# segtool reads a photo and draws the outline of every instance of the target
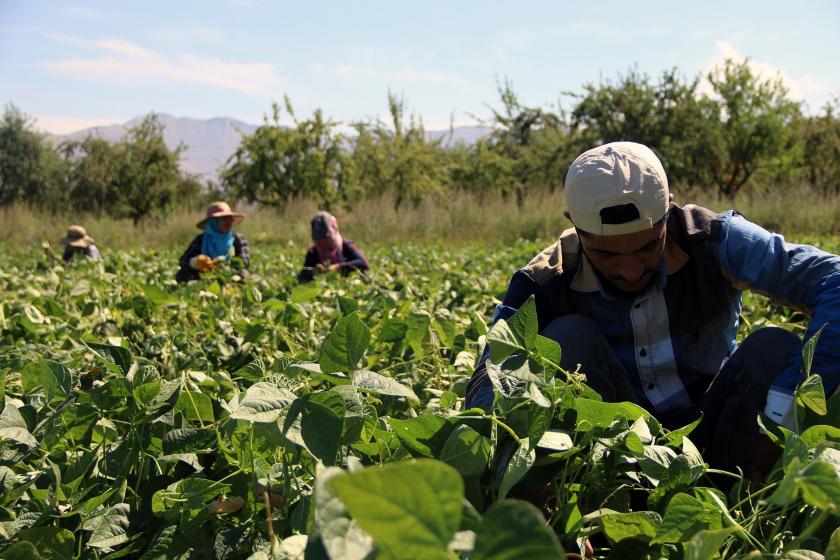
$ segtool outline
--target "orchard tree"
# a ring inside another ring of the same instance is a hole
[[[63,189],[67,169],[63,160],[42,135],[33,129],[33,123],[30,118],[11,104],[6,106],[0,125],[0,206],[18,202],[34,205],[53,206]]]
[[[99,215],[116,207],[120,189],[118,184],[122,162],[122,152],[108,141],[91,135],[81,140],[66,141],[61,147],[66,159],[70,164],[67,193],[68,205],[78,211],[86,211]]]
[[[163,141],[163,127],[152,113],[137,126],[131,129],[121,141],[113,143],[94,136],[65,142],[61,149],[70,166],[66,203],[77,211],[108,215],[119,218],[130,218],[136,224],[148,217],[164,212],[178,202],[193,207],[200,205],[204,198],[202,194],[203,187],[198,178],[181,172],[178,165],[183,146],[170,151]]]
[[[620,75],[615,83],[608,80],[596,85],[589,82],[583,86],[584,92],[571,113],[571,128],[577,133],[581,151],[602,144],[615,141],[632,141],[651,145],[653,140],[659,138],[659,114],[656,88],[647,76],[631,69],[626,75]]]
[[[347,183],[346,157],[342,150],[343,137],[335,131],[337,124],[325,118],[320,110],[316,110],[311,118],[302,120],[296,118],[288,98],[285,98],[285,108],[292,120],[292,126],[281,125],[281,109],[276,103],[272,104],[272,117],[265,116],[263,124],[252,134],[243,136],[240,146],[228,161],[221,175],[221,183],[225,190],[236,197],[268,206],[282,207],[293,198],[310,197],[321,206],[328,208],[344,196],[344,189]]]
[[[803,118],[799,124],[799,135],[803,142],[804,146],[803,152],[804,156],[803,169],[806,180],[822,194],[826,196],[840,194],[840,98],[836,98],[831,102],[826,104],[819,115]]]
[[[509,193],[515,182],[513,178],[516,161],[497,150],[493,140],[489,138],[479,138],[472,146],[468,147],[461,145],[449,149],[451,162],[450,171],[452,184],[463,191],[475,194],[481,200],[490,193]]]
[[[580,152],[605,143],[616,141],[631,141],[645,144],[655,151],[661,160],[673,185],[697,185],[704,186],[714,183],[707,162],[713,150],[707,139],[714,134],[717,123],[716,104],[698,93],[699,78],[685,80],[676,69],[664,71],[656,83],[649,77],[634,70],[620,76],[616,82],[606,81],[596,85],[584,84],[584,92],[571,113],[571,129],[575,135],[576,152]]]
[[[758,171],[762,170],[777,174],[796,166],[797,139],[793,133],[793,126],[801,114],[799,104],[788,99],[788,92],[780,78],[764,79],[753,72],[747,61],[737,62],[728,59],[722,66],[716,68],[707,76],[716,96],[713,100],[716,104],[714,117],[719,124],[707,140],[713,149],[707,164],[721,196],[732,198],[745,187]]]
[[[526,192],[531,187],[547,188],[552,191],[563,183],[563,172],[570,162],[570,147],[563,116],[542,108],[528,107],[522,104],[508,80],[497,87],[502,104],[501,110],[493,109],[492,130],[488,142],[493,154],[509,160],[510,165],[502,165],[496,157],[482,158],[501,170],[508,172],[506,184],[501,185],[503,195],[513,193],[519,205],[523,205]],[[485,147],[479,145],[479,153]]]
[[[150,114],[138,125],[129,130],[127,136],[115,145],[117,165],[117,175],[113,197],[108,197],[111,215],[121,218],[130,218],[136,226],[144,219],[155,213],[166,210],[178,197],[178,192],[184,181],[178,166],[179,158],[185,147],[179,146],[172,151],[167,147],[163,138],[163,126],[154,114]]]
[[[404,99],[389,92],[388,101],[390,124],[378,120],[354,123],[357,135],[353,143],[352,161],[354,181],[360,191],[369,196],[393,193],[395,210],[399,210],[402,205],[408,201],[417,206],[426,196],[440,194],[445,191],[448,177],[446,171],[447,163],[441,139],[433,140],[427,139],[422,120],[413,113],[407,116]]]

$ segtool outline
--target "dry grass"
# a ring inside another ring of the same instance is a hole
[[[565,204],[561,191],[533,193],[520,209],[513,200],[495,196],[480,198],[462,192],[440,200],[428,200],[416,207],[407,207],[395,212],[391,198],[384,198],[360,201],[352,209],[336,211],[343,235],[362,243],[507,243],[520,239],[550,239],[569,226],[563,215]],[[82,223],[101,247],[125,248],[142,247],[154,250],[170,246],[185,246],[198,231],[193,224],[201,218],[201,212],[182,211],[135,227],[127,220],[47,214],[19,206],[0,208],[0,244],[10,251],[27,250],[46,241],[55,245],[71,223]],[[676,193],[677,203],[694,202],[716,210],[736,208],[750,219],[772,230],[796,237],[812,235],[836,235],[840,230],[840,197],[820,198],[806,189],[788,188],[739,198],[733,203],[704,194]],[[317,209],[310,201],[295,201],[282,211],[268,209],[252,210],[240,229],[253,243],[305,245],[308,241],[309,219]]]

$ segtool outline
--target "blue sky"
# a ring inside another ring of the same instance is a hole
[[[408,106],[422,116],[428,129],[446,128],[451,116],[458,125],[489,115],[488,105],[497,105],[496,83],[509,77],[523,102],[533,105],[555,104],[563,91],[580,92],[584,84],[615,78],[632,67],[654,76],[675,65],[688,77],[707,71],[727,58],[748,58],[757,71],[770,76],[779,72],[794,98],[804,100],[813,113],[840,90],[840,2],[823,1],[777,2],[736,1],[718,2],[553,2],[435,1],[413,2],[270,2],[266,0],[225,0],[196,2],[145,0],[139,2],[0,0],[0,103],[12,103],[37,119],[40,128],[59,133],[123,120],[152,111],[197,118],[229,116],[256,123],[286,93],[301,117],[318,108],[339,121],[385,115],[387,90],[404,94]]]

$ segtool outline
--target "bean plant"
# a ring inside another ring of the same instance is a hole
[[[0,559],[470,559],[550,558],[789,559],[840,558],[840,397],[825,395],[818,373],[809,371],[817,337],[804,345],[804,380],[797,390],[795,426],[790,430],[760,416],[762,428],[782,452],[774,468],[762,478],[710,468],[691,439],[696,422],[669,431],[649,411],[631,403],[605,403],[586,383],[586,372],[560,369],[561,347],[539,334],[533,299],[507,321],[490,322],[511,274],[541,247],[523,242],[508,246],[412,246],[371,248],[371,274],[325,275],[299,286],[295,278],[302,251],[291,248],[258,248],[250,276],[243,281],[235,267],[222,268],[189,285],[174,284],[174,251],[109,253],[103,261],[65,265],[39,255],[0,255]],[[780,309],[759,296],[747,296],[740,336],[771,323],[803,333],[808,317]],[[490,409],[467,409],[464,402],[465,386],[483,352],[496,397]]]

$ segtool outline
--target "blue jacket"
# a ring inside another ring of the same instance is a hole
[[[513,275],[503,302],[496,309],[494,320],[509,318],[530,296],[534,295],[541,330],[556,317],[574,313],[588,316],[596,322],[631,378],[641,402],[658,413],[692,410],[728,357],[734,352],[743,289],[761,293],[780,303],[811,314],[806,340],[825,324],[812,364],[812,372],[821,374],[828,395],[840,384],[840,258],[811,246],[787,243],[782,236],[769,232],[732,211],[719,214],[691,204],[681,208],[672,204],[668,218],[666,248],[657,278],[645,293],[631,295],[618,292],[602,281],[582,252],[574,229],[566,230],[558,240]],[[802,357],[798,354],[775,380],[768,395],[765,412],[781,423],[788,423],[794,389],[802,379]],[[492,386],[480,365],[468,387],[466,406],[490,407],[493,400]]]

